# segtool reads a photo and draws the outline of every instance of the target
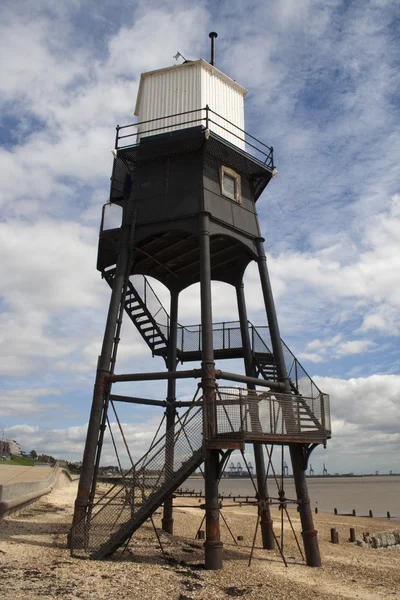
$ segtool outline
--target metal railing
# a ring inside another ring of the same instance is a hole
[[[211,130],[218,135],[244,150],[270,169],[274,169],[273,147],[267,145],[235,124],[216,112],[207,105],[205,107],[164,116],[123,126],[117,126],[116,133],[115,149],[119,150],[137,146],[142,138],[152,135],[164,133],[198,125]]]
[[[287,373],[295,388],[296,393],[305,397],[317,398],[323,393],[282,339],[283,350]],[[169,338],[170,318],[168,313],[148,280],[145,276],[134,276],[133,282],[136,290],[146,305],[156,321],[159,328],[167,339]],[[213,340],[214,350],[227,350],[238,349],[242,347],[242,337],[239,321],[213,323]],[[202,328],[200,324],[186,326],[178,324],[177,341],[177,347],[180,352],[202,352]],[[268,326],[255,327],[252,323],[248,322],[250,341],[253,353],[267,353],[272,354],[272,345]]]
[[[170,317],[158,296],[145,275],[134,275],[132,283],[136,291],[145,304],[154,319],[166,338],[169,338]]]
[[[214,405],[208,408],[208,419],[209,427],[205,434],[208,440],[253,442],[274,440],[276,436],[283,436],[298,441],[302,439],[317,442],[325,442],[331,435],[330,425],[329,396],[321,394],[314,398],[268,391],[253,391],[245,388],[219,387],[215,397]]]

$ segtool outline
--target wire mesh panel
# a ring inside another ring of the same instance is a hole
[[[215,397],[215,406],[213,411],[215,422],[206,430],[207,442],[214,441],[269,442],[287,443],[291,441],[306,442],[325,442],[330,436],[329,397],[325,394],[320,394],[317,398],[305,397],[294,394],[286,394],[237,388],[219,387]]]
[[[152,445],[148,452],[114,485],[97,500],[86,516],[72,528],[72,552],[73,556],[86,555],[97,557],[115,550],[119,546],[161,505],[166,495],[172,493],[202,461],[203,428],[202,423],[202,407],[197,405],[190,408],[180,419],[181,427],[174,432],[170,431]]]
[[[322,393],[318,387],[303,367],[283,341],[282,344],[288,377],[292,380],[299,394],[306,397],[312,398],[317,400]]]
[[[256,327],[249,323],[249,331],[251,343],[252,348],[253,352],[260,353],[271,353],[272,344],[270,338],[269,327],[266,326]]]
[[[234,322],[216,323],[213,324],[213,344],[214,350],[224,350],[242,348],[242,337],[239,322],[235,321]],[[177,347],[180,351],[185,352],[202,351],[202,330],[201,325],[192,325],[186,326],[178,325]]]

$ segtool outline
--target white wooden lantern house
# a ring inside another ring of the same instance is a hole
[[[142,137],[198,125],[206,126],[218,135],[241,149],[245,149],[244,134],[244,100],[247,90],[204,59],[194,61],[141,74],[135,113],[139,120],[138,137]],[[207,105],[211,111],[206,111]]]

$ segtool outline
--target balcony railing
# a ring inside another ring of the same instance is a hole
[[[244,150],[270,169],[274,169],[273,147],[265,144],[224,117],[213,110],[208,105],[203,108],[183,112],[122,126],[117,126],[116,133],[115,149],[120,150],[137,146],[142,138],[154,135],[191,127],[202,126],[206,129],[210,129],[222,138]]]
[[[206,430],[205,435],[208,441],[223,442],[233,441],[252,442],[258,441],[266,443],[282,436],[295,441],[325,442],[331,435],[329,396],[321,393],[315,398],[306,397],[289,394],[276,393],[269,391],[258,391],[229,387],[219,387],[215,396],[215,400],[207,407]]]

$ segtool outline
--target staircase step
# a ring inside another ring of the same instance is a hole
[[[150,335],[146,335],[146,329],[142,334],[146,341],[154,343],[156,340],[161,341],[163,340],[159,334],[151,333]],[[152,330],[151,330],[152,332],[154,331]]]
[[[144,340],[153,352],[156,346],[160,349],[168,347],[168,339],[158,325],[154,317],[133,285],[129,280],[124,306],[126,312],[133,323],[138,330]],[[112,288],[115,275],[115,270],[104,272],[104,278]],[[162,307],[160,302],[160,309]]]
[[[137,327],[140,328],[142,334],[146,333],[147,332],[153,331],[155,330],[154,325],[153,325],[150,323],[144,323],[139,322],[138,324],[137,322]]]

